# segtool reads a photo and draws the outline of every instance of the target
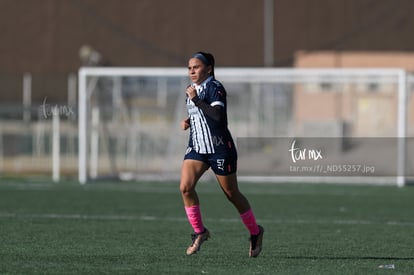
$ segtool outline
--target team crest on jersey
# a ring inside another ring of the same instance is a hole
[[[205,93],[206,94],[204,90],[200,92],[199,97],[202,101],[205,97]]]
[[[198,95],[200,99],[204,99],[205,97],[205,93],[206,95],[205,89],[200,89],[197,94],[198,94]]]

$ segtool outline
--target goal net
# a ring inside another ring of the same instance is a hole
[[[397,69],[284,69],[262,68],[217,68],[216,78],[223,83],[227,91],[229,127],[237,144],[239,152],[239,177],[247,180],[298,181],[393,182],[402,186],[413,172],[410,167],[413,146],[409,135],[413,136],[412,122],[408,107],[413,104],[409,89],[409,77],[405,71]],[[89,180],[108,178],[131,179],[178,179],[183,158],[188,142],[188,132],[181,130],[179,126],[181,120],[187,117],[185,103],[185,89],[189,82],[185,68],[138,68],[84,67],[79,70],[79,180],[82,184]],[[361,172],[372,169],[371,173]]]

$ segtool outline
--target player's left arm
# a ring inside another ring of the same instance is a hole
[[[206,115],[215,120],[219,122],[225,119],[225,112],[223,106],[219,103],[218,103],[211,105],[202,100],[196,95],[191,99],[197,107],[201,109],[205,115]]]

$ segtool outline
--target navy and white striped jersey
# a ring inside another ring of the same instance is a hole
[[[211,76],[199,85],[195,85],[198,97],[203,101],[213,107],[218,105],[224,107],[224,118],[220,121],[215,120],[204,113],[201,108],[197,107],[191,99],[187,98],[186,101],[190,121],[190,128],[189,147],[201,154],[212,154],[216,152],[226,150],[234,146],[232,138],[227,126],[227,111],[226,92],[222,84]]]

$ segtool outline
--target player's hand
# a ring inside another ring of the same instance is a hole
[[[196,89],[192,86],[188,86],[186,90],[186,93],[189,98],[190,99],[191,99],[197,95],[197,93]]]
[[[189,118],[185,119],[181,122],[181,128],[182,130],[186,130],[190,127],[190,123]]]

